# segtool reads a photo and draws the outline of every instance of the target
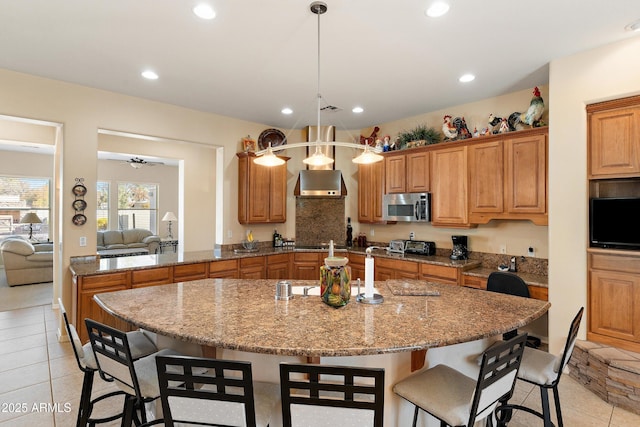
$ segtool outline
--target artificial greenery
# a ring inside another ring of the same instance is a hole
[[[399,132],[398,139],[401,149],[415,147],[415,146],[435,144],[441,142],[442,138],[441,132],[434,128],[423,125],[419,125],[410,130]]]

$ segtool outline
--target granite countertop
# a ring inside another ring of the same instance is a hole
[[[207,279],[194,281],[97,294],[93,297],[101,307],[116,317],[142,328],[174,338],[206,346],[267,354],[318,357],[372,355],[417,350],[449,345],[495,336],[523,326],[542,316],[551,307],[548,302],[450,285],[432,284],[433,288],[439,291],[439,296],[394,296],[385,282],[375,282],[376,289],[385,299],[381,305],[358,304],[354,298],[344,307],[334,308],[324,304],[319,296],[297,296],[287,301],[275,300],[275,280]],[[293,281],[292,286],[316,285],[316,281]]]
[[[235,252],[231,250],[216,250],[140,255],[136,256],[96,259],[92,257],[80,258],[76,261],[71,262],[70,267],[72,274],[79,276],[112,273],[112,272],[142,269],[180,264],[227,260],[296,252],[329,252],[322,249],[285,249],[268,247],[255,252]],[[394,254],[380,249],[376,249],[371,252],[374,257],[390,258],[434,264],[467,270],[479,267],[481,263],[476,260],[452,260],[444,256],[425,256],[405,254]],[[365,248],[352,248],[348,249],[336,249],[335,254],[350,253],[365,255]]]

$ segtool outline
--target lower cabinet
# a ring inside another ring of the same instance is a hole
[[[239,277],[238,270],[238,262],[237,258],[232,260],[215,261],[209,262],[209,278],[232,278],[236,279]]]
[[[420,264],[420,278],[427,281],[439,282],[440,283],[456,284],[460,283],[459,276],[460,269],[458,268],[439,265],[431,264],[426,264]]]
[[[320,266],[327,253],[315,252],[293,252],[292,273],[294,279],[305,280],[320,280]]]
[[[382,281],[392,279],[419,279],[419,263],[413,261],[409,261],[386,258],[376,258],[374,272],[376,281]]]
[[[282,254],[272,255],[267,256],[266,262],[267,276],[265,276],[269,279],[290,279],[290,265],[291,257],[289,253],[286,254]]]
[[[588,330],[587,339],[611,345],[636,352],[640,351],[640,255],[623,251],[612,251],[603,250],[589,252],[588,303]]]
[[[256,257],[246,258],[241,258],[239,264],[239,279],[263,279],[266,275],[266,268],[265,257],[260,256]]]

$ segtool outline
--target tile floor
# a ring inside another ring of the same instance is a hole
[[[75,426],[78,402],[82,383],[82,374],[77,367],[69,342],[59,343],[56,336],[58,324],[57,313],[48,305],[10,311],[0,312],[0,427],[28,427]],[[628,427],[640,425],[640,416],[607,404],[567,375],[563,375],[560,390],[563,411],[564,425],[568,427]],[[538,390],[525,383],[518,383],[513,400],[539,410],[540,399]],[[515,427],[542,426],[542,421],[519,410],[508,426]],[[115,412],[121,408],[120,400],[110,402],[96,410],[105,413]],[[104,382],[97,376],[93,392],[101,394],[113,386]],[[117,419],[111,425],[120,425]]]

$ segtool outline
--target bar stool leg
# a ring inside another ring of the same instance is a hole
[[[81,393],[81,397],[79,406],[76,427],[85,427],[88,422],[91,410],[91,397],[94,374],[94,371],[84,371],[83,383]]]

